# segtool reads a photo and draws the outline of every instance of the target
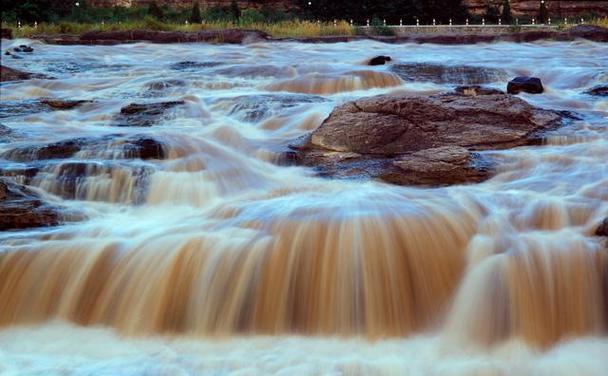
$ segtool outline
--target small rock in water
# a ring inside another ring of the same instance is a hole
[[[92,100],[72,100],[50,99],[42,99],[41,103],[55,110],[67,110],[75,108],[80,106],[86,103],[92,103]]]
[[[38,194],[26,187],[15,183],[7,179],[0,179],[0,230],[10,230],[57,225],[60,223],[61,215],[61,208],[43,202]]]
[[[608,96],[608,86],[607,86],[601,85],[603,86],[597,86],[592,88],[585,92],[585,94],[586,94],[594,96],[600,96],[604,97]]]
[[[147,103],[142,104],[134,103],[130,104],[122,108],[120,114],[116,117],[113,125],[118,126],[147,127],[151,126],[157,123],[160,117],[166,113],[170,109],[185,104],[185,101],[167,101],[169,102]]]
[[[456,87],[454,91],[459,94],[466,96],[491,95],[500,94],[504,94],[504,92],[500,90],[492,88],[483,87],[478,85],[468,85],[464,86],[460,86]]]
[[[161,91],[169,88],[180,87],[184,87],[186,86],[186,82],[182,80],[176,79],[171,79],[167,80],[149,82],[147,85],[146,83],[146,88],[153,91]]]
[[[603,236],[608,237],[608,218],[605,218],[596,230],[595,235],[598,236]]]
[[[24,45],[20,45],[19,47],[15,47],[14,46],[13,51],[18,52],[31,53],[35,50],[30,46]]]
[[[544,92],[544,89],[540,78],[534,77],[520,76],[522,77],[517,77],[510,81],[507,86],[507,92],[510,94],[517,94],[521,92],[524,92],[532,94],[540,94]]]
[[[386,63],[391,61],[392,60],[390,56],[386,56],[383,55],[372,58],[371,60],[370,60],[368,65],[373,66],[383,65]]]

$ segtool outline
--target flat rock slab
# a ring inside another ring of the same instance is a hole
[[[482,181],[491,175],[491,163],[480,155],[477,151],[509,148],[539,142],[542,132],[552,129],[562,123],[562,116],[555,112],[536,108],[514,96],[502,94],[471,96],[455,94],[444,94],[431,96],[414,95],[396,96],[378,96],[349,102],[334,109],[328,118],[302,144],[293,146],[298,156],[294,158],[298,164],[316,167],[321,175],[341,177],[370,177],[398,184],[417,185],[443,185]]]

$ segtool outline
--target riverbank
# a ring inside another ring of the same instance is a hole
[[[327,43],[348,42],[360,40],[373,40],[388,43],[424,43],[447,44],[467,44],[501,42],[532,42],[542,40],[569,41],[583,39],[599,42],[608,42],[608,28],[591,25],[580,25],[564,30],[557,27],[543,26],[524,26],[520,27],[498,26],[481,27],[477,26],[467,26],[439,27],[435,26],[407,27],[395,27],[394,35],[386,36],[377,36],[369,32],[362,35],[330,35],[295,37],[277,37],[263,31],[252,29],[234,29],[183,31],[131,30],[105,31],[93,31],[81,33],[57,34],[31,34],[29,38],[43,41],[48,44],[67,45],[111,45],[127,43],[147,42],[163,44],[174,43],[193,43],[197,42],[225,44],[244,44],[263,41],[294,41],[306,43]],[[11,31],[3,28],[3,37],[12,37]]]

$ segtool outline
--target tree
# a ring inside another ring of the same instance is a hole
[[[158,20],[163,20],[164,16],[164,14],[162,10],[157,4],[155,0],[153,0],[149,3],[148,8],[148,15]]]
[[[237,21],[240,19],[241,13],[240,9],[236,0],[232,0],[230,6],[230,12],[235,21]]]
[[[546,22],[547,18],[547,9],[545,4],[545,0],[541,0],[540,2],[539,17],[539,23],[545,24],[544,23]]]
[[[511,24],[513,21],[510,8],[510,2],[509,0],[505,0],[503,1],[502,12],[502,17],[501,15],[502,21],[506,24]]]
[[[195,0],[192,5],[192,8],[190,18],[190,23],[195,24],[200,24],[202,21],[201,13],[199,4],[198,0]]]
[[[485,11],[484,17],[486,21],[486,22],[490,22],[494,23],[498,21],[499,13],[497,7],[491,4],[488,4]]]

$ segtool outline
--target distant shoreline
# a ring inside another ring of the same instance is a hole
[[[544,40],[567,41],[582,39],[598,42],[608,42],[608,28],[590,25],[578,25],[566,30],[560,30],[555,27],[519,27],[497,26],[481,27],[472,26],[460,27],[422,26],[418,28],[401,28],[412,32],[399,31],[393,36],[358,35],[340,36],[290,37],[274,37],[262,31],[249,29],[236,29],[185,31],[166,31],[144,30],[118,31],[93,31],[80,34],[33,35],[28,38],[42,41],[49,44],[66,45],[110,45],[145,42],[162,44],[185,43],[245,44],[255,42],[336,43],[369,40],[395,44],[406,43],[463,44],[502,42],[524,43]],[[3,29],[2,35],[4,39],[10,35],[7,29]]]

